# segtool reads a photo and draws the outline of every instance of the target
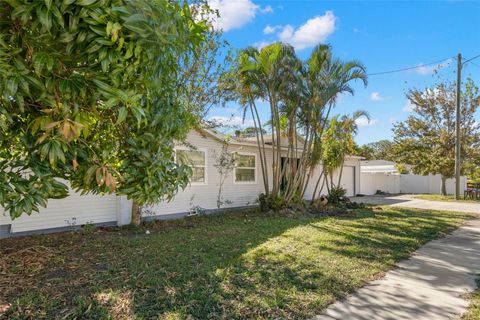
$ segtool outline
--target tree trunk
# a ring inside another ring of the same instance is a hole
[[[132,208],[131,219],[131,223],[134,225],[140,225],[141,221],[140,206],[134,201],[133,200]]]
[[[441,195],[445,196],[447,195],[446,188],[446,182],[447,178],[442,175],[441,178]]]

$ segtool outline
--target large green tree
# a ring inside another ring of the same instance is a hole
[[[407,93],[407,97],[413,106],[413,113],[405,121],[394,124],[395,144],[396,156],[399,162],[411,165],[414,173],[421,174],[440,174],[442,183],[440,187],[442,194],[446,194],[445,180],[454,177],[455,167],[455,108],[456,104],[455,83],[444,82],[424,90],[412,89]],[[477,166],[480,158],[480,124],[476,119],[476,113],[480,105],[479,91],[472,80],[468,79],[463,85],[461,96],[461,142],[462,174],[467,173]]]
[[[187,186],[190,169],[173,161],[173,144],[175,139],[183,139],[196,120],[190,111],[183,95],[186,81],[179,73],[181,62],[178,57],[187,56],[203,43],[206,29],[204,23],[193,20],[188,4],[175,1],[155,0],[48,0],[42,1],[0,0],[0,204],[13,218],[36,211],[50,199],[67,196],[67,181],[77,190],[96,193],[109,192],[126,195],[134,201],[133,216],[135,222],[139,222],[138,206],[172,198],[179,187]]]
[[[357,154],[360,156],[365,157],[366,160],[382,160],[395,161],[394,144],[393,142],[389,140],[385,139],[373,142],[357,147]]]

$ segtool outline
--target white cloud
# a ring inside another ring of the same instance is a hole
[[[255,47],[259,50],[260,50],[264,47],[269,45],[273,43],[272,42],[266,41],[259,41],[257,42],[256,42],[252,45]]]
[[[246,118],[244,122],[242,117],[236,116],[229,117],[225,116],[214,116],[207,119],[219,125],[225,126],[236,127],[244,128],[247,127],[254,126],[253,120],[247,119]]]
[[[259,11],[264,14],[270,13],[273,13],[274,12],[273,8],[269,5],[266,6]]]
[[[266,35],[275,33],[279,27],[280,26],[272,26],[268,25],[264,28],[263,32],[265,35],[266,33]]]
[[[372,119],[368,120],[367,118],[363,117],[362,117],[358,119],[357,118],[356,123],[359,127],[372,126],[376,125],[378,121],[376,119]]]
[[[252,2],[251,0],[210,0],[208,3],[213,10],[218,10],[220,17],[212,17],[214,28],[220,30],[227,31],[240,28],[249,23],[254,19],[256,14],[260,7]]]
[[[420,75],[426,75],[433,74],[434,72],[439,70],[450,65],[452,61],[452,59],[449,59],[444,62],[434,65],[428,66],[424,66],[421,62],[418,66],[418,68],[412,70],[414,72]]]
[[[378,92],[372,92],[370,96],[370,100],[375,101],[375,102],[380,101],[386,99]]]
[[[290,43],[294,47],[299,50],[315,46],[319,43],[324,42],[330,34],[331,35],[335,30],[335,23],[337,19],[332,11],[328,11],[322,16],[317,16],[308,20],[297,29],[290,25],[284,26],[282,31],[278,35],[279,39],[284,42]]]
[[[416,105],[412,104],[410,100],[407,100],[403,108],[401,109],[405,112],[412,112],[414,110],[414,106]]]

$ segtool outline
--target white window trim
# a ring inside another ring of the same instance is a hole
[[[194,149],[183,146],[177,146],[179,147],[174,147],[175,155],[175,162],[177,162],[177,155],[176,151],[178,150],[187,151],[200,151],[204,153],[204,163],[205,161],[204,168],[204,182],[199,182],[189,181],[189,184],[192,186],[204,185],[208,185],[208,162],[207,149],[205,148],[196,148]]]
[[[234,152],[234,153],[239,155],[254,156],[255,160],[255,167],[239,167],[241,168],[250,169],[254,169],[254,181],[236,181],[236,173],[237,167],[235,163],[233,178],[233,183],[235,184],[244,185],[253,184],[257,184],[257,168],[258,164],[257,159],[257,155],[256,153],[240,152]]]

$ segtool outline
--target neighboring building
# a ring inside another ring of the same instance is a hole
[[[124,225],[130,223],[131,202],[124,197],[118,197],[114,195],[80,195],[72,190],[68,198],[57,200],[49,200],[47,208],[41,209],[39,213],[34,213],[30,216],[25,215],[13,221],[8,217],[3,215],[0,207],[0,237],[35,231],[39,232],[64,230],[76,226],[80,226],[88,223],[112,225]],[[220,153],[225,142],[225,137],[210,130],[201,130],[189,132],[185,145],[179,145],[175,148],[177,153],[192,160],[192,168],[194,172],[190,185],[184,190],[180,190],[171,202],[162,202],[154,206],[145,208],[144,216],[161,219],[169,219],[184,216],[194,208],[198,207],[210,210],[217,208],[217,198],[220,176],[217,169],[214,165],[216,155]],[[236,153],[239,160],[233,171],[227,178],[223,186],[222,196],[227,205],[222,207],[240,207],[254,205],[258,195],[264,191],[261,168],[257,146],[256,138],[230,139],[228,143],[228,151]],[[345,162],[342,175],[342,187],[346,189],[348,196],[354,196],[360,189],[360,157],[348,156]],[[311,198],[317,180],[321,171],[321,165],[315,169],[305,194],[305,198]],[[267,156],[267,168],[271,174],[272,165],[272,154],[271,137],[266,136],[265,141]],[[297,143],[300,150],[303,140],[299,137]],[[282,151],[287,156],[287,148]],[[282,141],[282,147],[287,146]],[[326,194],[326,189],[321,191]]]
[[[371,173],[397,173],[396,163],[391,161],[383,160],[362,160],[361,163],[361,171],[362,173],[366,172]]]
[[[381,160],[369,160],[367,161],[361,161],[361,177],[360,194],[373,195],[379,191],[394,194],[402,193],[421,194],[441,194],[441,175],[426,175],[426,176],[414,174],[399,174],[396,163],[391,161]],[[446,184],[447,194],[453,194],[455,181],[452,179],[447,179]],[[466,187],[466,177],[461,176],[461,184],[462,194]]]

